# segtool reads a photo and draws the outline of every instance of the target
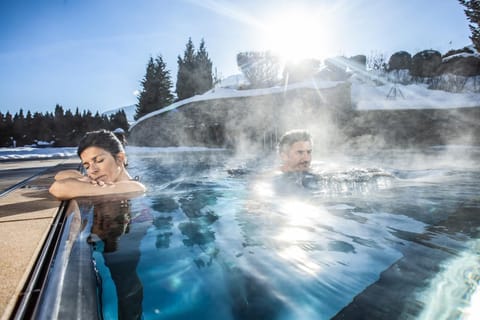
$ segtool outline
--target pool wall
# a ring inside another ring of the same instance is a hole
[[[45,286],[42,290],[38,304],[31,319],[99,319],[99,315],[97,299],[96,273],[92,259],[92,248],[87,242],[91,221],[84,221],[76,201],[71,200],[66,210],[63,230],[58,243],[49,272],[44,282]]]

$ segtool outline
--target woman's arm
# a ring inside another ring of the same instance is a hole
[[[64,170],[60,171],[55,175],[54,179],[57,180],[61,180],[71,178],[80,178],[85,177],[77,170],[73,170],[69,169],[71,170]]]
[[[103,195],[107,195],[127,193],[142,193],[146,191],[145,186],[137,181],[121,181],[114,184],[94,184],[74,178],[68,178],[60,180],[56,180],[51,186],[49,190],[51,194],[60,200],[64,200],[82,197],[87,197]]]

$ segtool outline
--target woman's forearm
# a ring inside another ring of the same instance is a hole
[[[84,176],[77,170],[62,170],[57,173],[54,178],[56,180],[62,180],[70,178],[80,178]]]
[[[68,178],[60,180],[56,180],[51,186],[49,190],[51,194],[60,200],[64,200],[82,197],[86,197],[102,195],[109,195],[135,192],[142,193],[146,190],[144,185],[136,181],[123,181],[112,184],[94,184],[73,178]]]

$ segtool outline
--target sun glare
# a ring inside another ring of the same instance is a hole
[[[277,14],[266,20],[265,27],[264,41],[266,48],[278,55],[285,61],[297,62],[303,59],[311,58],[322,59],[329,54],[329,32],[332,31],[327,20],[318,13],[298,10],[292,10],[281,14]]]

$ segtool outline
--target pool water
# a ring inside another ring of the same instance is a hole
[[[105,319],[434,319],[472,319],[480,313],[480,186],[480,148],[465,146],[452,146],[415,150],[382,150],[321,157],[313,165],[313,174],[280,175],[273,172],[275,159],[271,157],[239,157],[222,150],[165,152],[160,149],[129,149],[129,171],[139,176],[148,189],[146,196],[129,199],[89,202],[82,214],[92,221],[88,241],[93,248],[93,256],[100,280],[101,311]]]

